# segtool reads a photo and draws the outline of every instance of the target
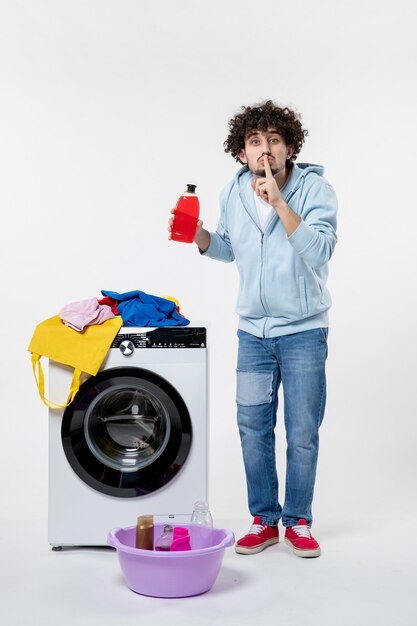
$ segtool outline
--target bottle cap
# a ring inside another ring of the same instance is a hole
[[[196,501],[194,505],[194,508],[197,509],[205,510],[209,508],[209,506],[207,502],[199,500],[200,501]]]
[[[149,528],[153,526],[153,516],[151,515],[142,515],[137,518],[137,527],[142,529],[147,528]]]
[[[191,193],[195,193],[196,187],[196,185],[192,184],[187,184],[187,192]]]

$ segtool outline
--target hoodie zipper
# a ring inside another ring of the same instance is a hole
[[[261,261],[260,284],[260,300],[265,312],[265,321],[263,327],[262,333],[264,339],[266,335],[265,330],[268,316],[265,304],[263,297],[263,285],[264,263],[264,232],[261,231]]]

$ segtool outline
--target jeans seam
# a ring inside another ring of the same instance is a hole
[[[311,518],[310,525],[312,522],[312,514],[311,507],[313,498],[317,472],[318,459],[319,453],[319,429],[323,420],[323,418],[320,422],[320,415],[324,415],[322,410],[325,393],[326,385],[326,381],[324,378],[321,390],[321,395],[319,408],[316,422],[317,426],[317,452],[315,465],[314,470],[314,480],[311,487],[309,494],[308,500],[310,503],[310,512]]]
[[[317,423],[317,426],[319,429],[324,418],[324,409],[323,407],[325,394],[326,386],[326,379],[324,378],[322,385],[320,403],[319,407]]]
[[[275,435],[274,438],[274,445],[272,446],[270,439],[270,456],[269,460],[270,468],[270,476],[276,476],[277,472],[276,467],[276,448]],[[274,411],[275,403],[274,399],[272,395],[274,391],[274,375],[272,381],[271,397],[270,420],[270,430],[274,435]],[[273,493],[274,489],[273,488],[272,481],[270,481],[270,501],[271,503],[278,500],[278,492]]]

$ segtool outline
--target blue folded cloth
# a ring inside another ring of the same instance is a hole
[[[189,325],[190,321],[178,313],[176,309],[176,305],[173,301],[146,293],[138,290],[127,292],[120,294],[113,291],[101,290],[102,294],[118,301],[117,309],[123,320],[124,326],[137,326],[142,327],[149,326],[156,327]]]

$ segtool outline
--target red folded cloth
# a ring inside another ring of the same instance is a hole
[[[101,305],[105,305],[110,306],[111,310],[115,316],[120,314],[117,309],[118,301],[108,296],[106,296],[101,299],[97,302]]]

